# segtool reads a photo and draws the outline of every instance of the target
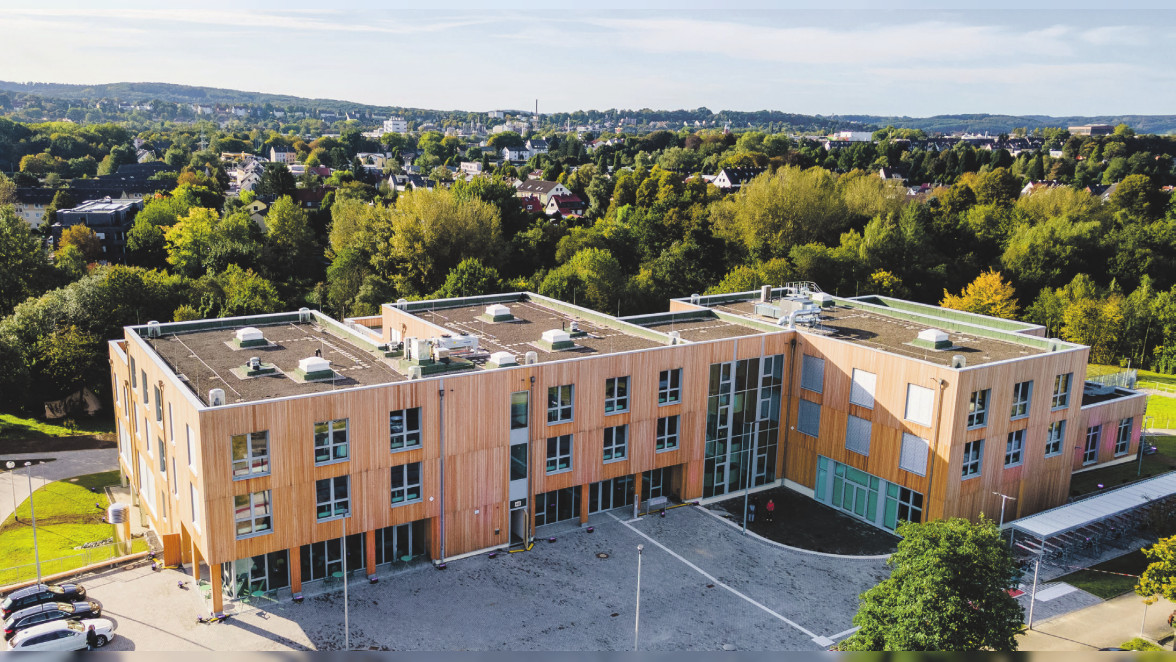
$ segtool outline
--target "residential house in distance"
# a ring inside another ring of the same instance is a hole
[[[525,213],[546,214],[546,207],[537,195],[526,195],[519,198],[520,205]]]
[[[459,163],[459,171],[468,177],[477,176],[483,174],[483,164],[479,161],[464,161]]]
[[[277,163],[292,164],[296,162],[296,152],[288,146],[275,145],[270,148],[269,161]]]
[[[746,168],[724,168],[716,175],[712,183],[720,189],[726,192],[734,192],[739,190],[744,184],[760,174],[766,170],[763,168],[748,167]]]
[[[85,225],[95,232],[108,262],[119,262],[125,257],[126,234],[132,226],[135,215],[143,208],[143,199],[120,200],[104,198],[100,200],[89,200],[71,209],[57,210],[56,215],[57,219],[52,228],[54,242],[59,241],[64,230],[78,224]]]
[[[570,195],[550,195],[545,209],[545,213],[550,216],[569,217],[579,217],[584,215],[587,206],[585,202],[575,194]]]
[[[516,188],[516,194],[518,197],[533,196],[539,197],[541,204],[545,207],[548,205],[552,196],[573,196],[572,191],[558,182],[539,180],[529,180],[523,181],[521,180],[515,184]]]
[[[1111,135],[1114,131],[1114,126],[1107,124],[1095,124],[1091,125],[1071,126],[1067,128],[1071,135],[1082,136],[1096,136]]]
[[[408,123],[403,117],[397,116],[393,116],[388,119],[383,121],[383,133],[399,133],[403,134],[408,132]]]
[[[371,577],[427,559],[437,563],[482,551],[528,545],[553,522],[586,521],[590,514],[662,497],[673,500],[722,499],[747,487],[785,486],[880,528],[893,530],[899,522],[990,515],[1001,509],[1000,494],[1015,495],[1007,520],[1064,504],[1074,472],[1132,460],[1139,445],[1145,394],[1084,384],[1089,347],[1046,338],[1039,326],[879,296],[834,298],[808,282],[757,291],[671,300],[669,312],[619,318],[527,292],[383,305],[380,315],[341,322],[312,310],[238,318],[129,326],[109,344],[120,467],[145,518],[164,544],[164,563],[211,569],[213,611],[221,612],[225,598],[261,593],[300,597],[304,585],[339,577],[344,567]]]
[[[37,229],[41,226],[46,208],[51,204],[56,193],[54,189],[34,187],[17,187],[14,205],[14,212],[27,223],[33,229]]]
[[[525,147],[518,148],[514,147],[505,147],[500,151],[501,156],[504,161],[520,162],[528,160],[531,156],[530,151]]]
[[[268,204],[259,200],[254,200],[242,208],[248,214],[250,218],[258,227],[262,233],[266,233],[267,227],[265,221],[265,215],[268,210]]]
[[[527,140],[525,144],[527,150],[531,156],[548,153],[549,149],[548,143],[544,139],[535,137]]]

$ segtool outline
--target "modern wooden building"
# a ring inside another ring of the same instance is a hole
[[[374,578],[383,566],[443,560],[529,541],[538,527],[664,496],[676,500],[719,498],[744,488],[784,484],[880,527],[893,529],[898,521],[999,513],[1002,494],[1010,497],[1008,519],[1058,505],[1067,500],[1072,472],[1131,458],[1138,448],[1144,397],[1125,389],[1084,386],[1088,348],[1043,337],[1041,327],[882,297],[835,298],[805,282],[765,291],[674,300],[668,313],[617,318],[530,293],[386,304],[379,316],[338,322],[316,311],[128,327],[110,346],[122,470],[168,557],[210,568],[211,580],[230,597],[286,589],[299,596],[304,582],[331,581],[359,568]]]

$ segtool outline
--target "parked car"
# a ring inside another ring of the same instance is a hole
[[[50,602],[26,608],[16,612],[4,622],[4,639],[9,640],[19,631],[38,624],[56,620],[98,618],[101,614],[101,607],[99,603],[91,600],[72,603],[60,602]]]
[[[56,621],[41,624],[19,631],[9,642],[10,650],[31,651],[73,651],[87,648],[86,633],[90,625],[94,625],[97,636],[96,646],[101,648],[114,638],[114,625],[109,619],[91,619]]]
[[[66,583],[58,585],[37,584],[17,590],[9,594],[0,605],[0,617],[7,619],[15,612],[25,608],[48,602],[75,602],[84,600],[86,592],[82,585],[73,583]]]

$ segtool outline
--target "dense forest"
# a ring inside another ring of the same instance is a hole
[[[26,124],[0,119],[0,159],[19,164],[12,177],[0,180],[0,385],[0,398],[28,408],[86,385],[104,397],[109,395],[105,342],[126,324],[260,313],[312,306],[338,317],[372,314],[387,301],[530,290],[620,315],[665,310],[667,298],[698,292],[742,291],[793,280],[811,280],[837,295],[881,293],[1046,324],[1050,334],[1093,346],[1093,359],[1176,371],[1176,212],[1171,199],[1176,138],[1138,135],[1122,125],[1109,137],[1070,136],[1064,129],[1041,130],[1037,140],[984,149],[963,141],[941,149],[910,130],[882,128],[873,141],[837,147],[777,132],[659,131],[592,143],[571,133],[545,132],[550,151],[522,164],[498,164],[493,150],[527,138],[507,131],[482,141],[429,132],[366,138],[354,129],[316,139],[261,129],[226,133],[210,127],[164,125],[134,133],[121,125],[57,123]],[[127,264],[104,265],[94,233],[79,225],[51,243],[12,211],[21,187],[56,188],[55,207],[69,204],[71,181],[114,171],[137,156],[164,161],[173,169],[156,175],[171,192],[150,197],[127,237]],[[274,145],[289,145],[302,162],[329,166],[332,174],[295,176],[282,164],[268,164],[255,191],[228,196],[230,175],[220,152],[267,152]],[[588,203],[584,217],[554,218],[523,211],[511,182],[530,175],[563,183]],[[726,167],[763,169],[736,193],[722,192],[705,178]],[[438,186],[398,192],[387,180],[410,164],[433,176]],[[371,150],[393,154],[382,173],[359,162],[357,155]],[[264,232],[244,208],[256,197],[269,202]],[[452,168],[462,161],[481,161],[485,174],[465,182]],[[316,208],[294,203],[306,188],[326,193]],[[906,179],[879,177],[882,168],[904,174]]]

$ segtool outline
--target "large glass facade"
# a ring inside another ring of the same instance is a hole
[[[704,496],[709,497],[739,490],[746,486],[749,472],[754,486],[774,481],[784,367],[783,354],[767,357],[712,364],[710,370],[704,475]],[[754,451],[754,464],[750,459]],[[754,465],[754,472],[747,471]]]
[[[632,505],[634,497],[634,476],[629,475],[606,480],[590,484],[589,489],[589,512],[594,513]]]
[[[343,539],[338,538],[301,546],[301,578],[304,583],[329,578],[342,579],[344,567],[343,550]],[[364,533],[347,535],[346,546],[346,569],[348,574],[364,569],[366,561],[364,553]]]
[[[817,500],[888,530],[894,530],[899,521],[922,522],[923,494],[819,455],[814,495]]]
[[[581,504],[581,491],[579,487],[570,487],[537,495],[535,501],[535,527],[579,517]]]
[[[223,593],[232,598],[247,598],[290,586],[289,585],[288,550],[279,551],[223,563],[221,576]]]
[[[375,538],[376,564],[407,564],[417,559],[427,556],[426,539],[426,520],[421,519],[410,523],[378,529],[374,533]]]

